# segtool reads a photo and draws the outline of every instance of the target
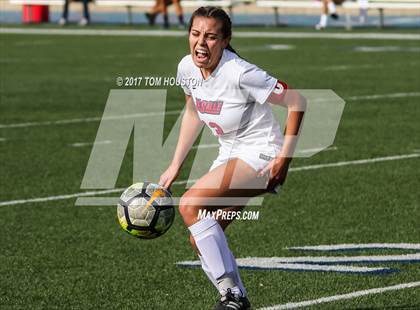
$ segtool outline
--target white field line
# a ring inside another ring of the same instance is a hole
[[[192,149],[201,149],[214,148],[218,148],[219,146],[218,142],[217,144],[203,144],[197,145],[192,147]]]
[[[365,53],[369,53],[374,52],[374,53],[381,52],[403,52],[401,51],[408,52],[420,52],[420,49],[417,47],[411,47],[391,46],[379,46],[375,47],[367,46],[358,46],[353,48],[354,51]]]
[[[358,33],[360,34],[352,33],[316,33],[308,32],[310,33],[300,32],[288,32],[290,33],[282,32],[236,32],[234,37],[247,38],[303,38],[312,39],[316,38],[329,39],[338,39],[343,40],[356,39],[379,40],[387,39],[390,40],[420,40],[420,34],[405,34],[395,33],[391,34],[379,33]]]
[[[379,64],[363,64],[359,65],[349,64],[343,64],[339,65],[321,66],[319,66],[310,67],[310,68],[315,70],[330,71],[344,71],[348,70],[365,69],[376,68],[381,67],[379,68],[386,67]],[[404,65],[417,66],[420,64],[419,62],[411,62],[407,63],[404,63]],[[391,65],[399,66],[403,65],[402,64],[402,63],[394,63]],[[389,64],[387,64],[388,68]]]
[[[137,36],[160,37],[187,37],[187,31],[181,31],[149,30],[136,30],[94,29],[54,29],[22,28],[4,28],[0,28],[0,34],[44,35],[68,35],[91,36]],[[294,32],[243,32],[237,31],[234,37],[243,38],[300,38],[315,39],[319,38],[326,39],[341,39],[339,40],[354,39],[381,40],[406,40],[415,41],[420,40],[420,34],[390,33],[348,33]]]
[[[420,286],[420,281],[416,282],[403,283],[396,285],[386,287],[369,289],[365,290],[356,291],[349,293],[320,298],[316,299],[299,302],[293,302],[285,304],[266,307],[257,309],[260,310],[280,310],[301,308],[319,304],[355,298],[374,294],[378,294],[390,291],[412,288]]]
[[[420,92],[408,92],[406,93],[402,93],[382,94],[371,95],[359,96],[354,96],[346,98],[345,100],[349,101],[362,100],[372,100],[390,98],[401,98],[414,97],[418,97],[420,96]]]
[[[366,256],[368,255],[358,256],[311,256],[289,257],[252,257],[237,259],[238,264],[268,265],[279,264],[292,264],[296,263],[309,264],[339,264],[362,263],[377,263],[400,262],[420,262],[420,253],[416,253],[412,254],[392,255],[374,255]]]
[[[289,169],[289,171],[296,171],[313,170],[331,167],[338,167],[352,165],[356,165],[373,163],[387,161],[406,159],[420,157],[420,153],[416,153],[412,154],[400,155],[395,156],[383,157],[360,160],[348,161],[335,163],[312,165],[293,168]],[[125,190],[121,188],[119,189],[114,189],[97,191],[78,193],[66,195],[55,196],[35,198],[7,201],[0,202],[0,207],[5,206],[38,202],[41,202],[59,200],[70,199],[79,197],[92,196],[110,193],[120,192]],[[194,182],[197,180],[183,180],[174,182],[174,184],[186,184],[190,182]]]
[[[110,144],[113,142],[110,140],[104,140],[104,141],[86,142],[81,142],[70,144],[70,146],[75,147],[83,147],[87,146],[98,145]]]
[[[0,138],[0,142],[5,142],[7,140],[4,138]]]
[[[368,243],[364,244],[347,244],[325,245],[311,246],[289,247],[285,249],[291,250],[314,251],[340,251],[353,250],[376,249],[390,249],[413,250],[420,250],[420,243],[415,244],[407,243]]]
[[[208,197],[209,201],[208,205],[222,206],[237,205],[243,205],[245,200],[247,206],[261,206],[264,199],[263,197],[254,197],[249,200],[245,197],[232,197],[220,198]],[[116,206],[119,200],[119,197],[78,197],[75,203],[76,206]],[[172,197],[173,206],[178,206],[180,203],[182,197]],[[193,204],[193,202],[190,203]]]
[[[308,170],[315,170],[325,168],[339,167],[351,165],[356,165],[373,163],[378,162],[398,160],[404,159],[415,158],[420,157],[420,153],[416,153],[412,154],[400,155],[394,156],[374,158],[361,160],[348,161],[333,163],[313,165],[304,166],[292,168],[289,169],[289,172],[292,172]],[[199,179],[192,179],[190,180],[182,180],[173,183],[180,185],[188,184],[192,184]]]
[[[109,117],[93,117],[83,118],[65,119],[53,121],[29,122],[20,123],[4,124],[0,124],[0,129],[7,128],[20,128],[40,126],[59,125],[74,124],[78,123],[99,122],[102,120],[106,120],[121,119],[143,117],[147,117],[165,115],[174,115],[178,114],[182,112],[181,110],[174,110],[176,111],[160,112],[141,113],[129,115],[124,115]],[[391,98],[401,98],[416,97],[420,96],[420,92],[409,92],[405,93],[399,93],[379,94],[359,96],[352,96],[344,99],[347,101],[352,101],[371,100]]]
[[[25,199],[9,201],[0,202],[0,207],[21,204],[53,201],[60,200],[64,200],[82,197],[89,197],[99,195],[115,193],[123,192],[127,188],[114,188],[116,189],[103,190],[86,192],[70,194],[54,196]],[[172,184],[186,184],[188,181],[177,181]]]
[[[64,200],[76,198],[81,197],[87,197],[106,194],[117,193],[124,191],[127,188],[114,188],[116,189],[103,190],[86,192],[70,194],[54,196],[25,199],[9,201],[0,202],[0,207],[21,204],[53,201],[60,200]],[[173,183],[176,185],[179,184],[186,184],[188,181],[177,181]]]
[[[334,146],[330,147],[328,147],[324,149],[322,148],[315,148],[307,149],[297,150],[296,153],[309,153],[321,151],[325,152],[328,151],[334,151],[338,150],[338,147]]]
[[[334,151],[338,149],[338,147],[332,146],[334,147],[329,147],[324,149],[322,148],[318,148],[304,149],[296,151],[298,153],[310,153],[320,151]],[[201,145],[193,146],[192,149],[202,149],[213,148],[217,148],[221,145],[217,144],[199,144]]]
[[[389,272],[392,270],[387,267],[358,267],[354,266],[334,265],[333,266],[329,265],[303,264],[275,263],[270,264],[264,263],[253,262],[243,258],[236,259],[239,268],[248,269],[278,270],[305,271],[317,271],[328,272],[351,273],[380,273]],[[183,261],[175,263],[177,266],[186,267],[201,267],[201,261]]]
[[[322,148],[313,148],[309,149],[297,150],[296,153],[302,154],[316,152],[321,151],[325,152],[326,151],[334,151],[338,149],[338,147],[329,147],[324,149]],[[75,147],[79,147],[90,146],[98,144],[110,144],[113,142],[109,140],[104,140],[106,141],[88,142],[81,142],[70,144],[70,146]],[[220,144],[201,144],[199,145],[193,146],[192,149],[204,149],[215,148],[219,148]]]
[[[358,267],[354,266],[334,265],[327,265],[305,264],[275,264],[272,266],[264,266],[240,263],[239,262],[238,268],[261,269],[271,270],[275,269],[280,270],[303,271],[310,271],[327,272],[350,273],[378,273],[391,272],[391,269],[387,267]]]
[[[97,191],[93,191],[80,193],[71,194],[55,196],[45,197],[26,199],[17,200],[0,202],[0,207],[21,204],[33,203],[40,202],[44,202],[60,200],[64,200],[76,198],[81,197],[99,195],[121,192],[126,189],[124,188],[116,188],[118,189],[113,189]]]
[[[21,123],[7,124],[0,124],[0,129],[5,128],[15,128],[30,127],[39,126],[56,125],[60,125],[80,123],[96,122],[104,120],[130,119],[135,118],[169,115],[174,115],[178,114],[182,112],[182,110],[174,110],[176,111],[158,112],[153,112],[141,113],[126,115],[119,115],[108,117],[97,117],[79,118],[58,120],[54,121],[32,122]]]
[[[295,49],[295,47],[294,45],[282,44],[268,44],[270,45],[266,45],[265,47],[272,50],[288,50]],[[241,50],[242,52],[242,49]]]
[[[381,157],[367,159],[350,161],[346,161],[333,163],[323,164],[304,166],[300,167],[290,168],[289,171],[315,170],[323,168],[340,167],[342,166],[355,165],[365,164],[379,162],[399,160],[404,159],[415,158],[420,157],[420,154],[416,153],[412,154],[400,155],[395,156]]]
[[[58,29],[50,28],[46,29],[28,28],[0,28],[0,34],[10,34],[33,35],[51,35],[74,36],[124,36],[135,37],[139,36],[154,37],[180,37],[184,36],[187,37],[187,31],[181,31],[149,30],[127,30],[105,29]]]
[[[351,69],[355,70],[356,69],[357,69],[377,68],[378,66],[379,65],[374,65],[366,64],[364,65],[335,65],[324,67],[320,67],[322,68],[316,67],[319,69],[317,70],[328,71],[345,71]]]

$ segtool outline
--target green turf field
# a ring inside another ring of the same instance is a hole
[[[80,187],[92,146],[72,147],[72,144],[94,142],[99,121],[66,123],[61,121],[101,116],[110,90],[116,88],[115,79],[119,76],[173,76],[178,62],[188,52],[186,40],[175,37],[71,36],[0,34],[0,43],[0,309],[211,309],[218,295],[200,269],[179,268],[175,262],[196,259],[187,241],[188,233],[177,213],[174,225],[166,235],[154,240],[138,240],[123,232],[116,221],[116,208],[108,206],[75,207],[75,198],[9,205],[9,201],[81,193]],[[332,89],[343,99],[362,96],[347,102],[334,145],[335,150],[323,152],[311,158],[294,160],[293,167],[332,163],[420,153],[420,41],[384,40],[280,39],[233,39],[233,45],[241,55],[298,89]],[[291,172],[281,194],[266,196],[262,207],[250,207],[260,211],[259,221],[238,221],[227,230],[231,249],[237,258],[252,257],[388,255],[414,254],[412,250],[370,250],[328,253],[298,252],[284,249],[291,246],[355,243],[420,243],[420,157]],[[353,266],[390,267],[399,271],[383,274],[354,274],[327,272],[295,272],[280,270],[242,270],[241,274],[254,308],[283,304],[420,281],[420,262],[386,263],[373,264],[361,263]],[[321,304],[309,309],[420,309],[420,288],[416,287]],[[116,187],[126,187],[132,183],[132,149],[128,148]],[[180,89],[170,88],[167,110],[181,110],[183,94]],[[353,49],[357,47],[391,47],[391,51],[358,52]],[[270,44],[288,44],[295,48],[288,50],[271,50],[264,47]],[[168,131],[177,118],[168,116]],[[184,189],[179,186],[174,188],[175,195],[181,195]],[[183,170],[179,179],[186,179],[189,171]]]

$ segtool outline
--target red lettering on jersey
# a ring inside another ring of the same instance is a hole
[[[196,105],[197,109],[200,113],[205,114],[219,115],[221,111],[223,104],[223,102],[219,101],[208,101],[197,98],[196,99]]]
[[[214,128],[217,135],[220,136],[224,134],[224,132],[222,128],[217,124],[213,122],[209,122],[209,127]]]

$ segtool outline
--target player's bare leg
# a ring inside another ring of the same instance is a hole
[[[321,15],[319,23],[314,27],[318,30],[326,29],[328,21],[329,5],[330,0],[322,0],[322,15]]]
[[[265,192],[265,178],[257,178],[257,172],[245,162],[239,159],[232,159],[227,163],[216,168],[205,175],[195,183],[193,187],[184,194],[180,204],[179,210],[184,222],[191,232],[190,242],[199,254],[203,269],[224,298],[215,309],[224,309],[225,302],[237,302],[242,305],[240,309],[247,309],[250,305],[246,297],[246,292],[239,275],[235,260],[229,248],[223,230],[234,220],[223,218],[208,218],[200,219],[199,214],[204,210],[212,212],[222,208],[224,212],[242,210],[250,198]],[[223,208],[220,204],[224,205],[227,199],[232,198],[240,205]],[[225,296],[229,296],[233,301],[227,300]],[[220,203],[218,206],[213,203]]]
[[[185,27],[184,17],[183,15],[183,11],[182,7],[180,3],[180,0],[172,0],[172,2],[175,8],[175,12],[176,12],[178,19],[180,28],[181,27]]]
[[[328,13],[330,17],[336,20],[340,17],[339,16],[337,13],[336,8],[336,4],[339,5],[344,1],[335,1],[331,0],[329,1],[328,2]]]
[[[165,8],[165,1],[167,0],[157,0],[155,4],[149,11],[145,13],[145,15],[148,20],[149,25],[153,26],[155,23],[156,18],[161,12],[163,15]]]
[[[249,198],[265,193],[265,187],[267,180],[264,178],[257,178],[257,172],[249,165],[240,159],[235,158],[224,164],[217,167],[199,179],[182,197],[179,209],[186,226],[190,226],[196,223],[201,209],[208,211],[214,211],[218,209],[223,208],[220,203],[226,206],[224,198],[230,198],[235,199],[235,205],[244,205],[248,202]],[[224,222],[221,220],[219,225],[228,225],[230,221]],[[219,202],[220,201],[219,205],[214,205]]]
[[[152,26],[155,24],[155,20],[157,16],[160,12],[161,10],[161,6],[160,1],[156,1],[155,5],[147,12],[146,11],[145,15],[148,20],[149,25]]]
[[[336,11],[336,4],[340,5],[345,1],[343,0],[322,0],[322,14],[320,18],[320,22],[316,25],[316,30],[321,30],[326,28],[328,23],[328,16],[329,16],[334,19],[338,19],[340,17],[339,16]]]

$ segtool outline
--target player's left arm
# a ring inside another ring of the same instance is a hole
[[[274,189],[277,185],[283,184],[286,178],[289,166],[292,160],[303,119],[306,108],[306,100],[299,92],[288,87],[285,83],[278,82],[276,87],[267,99],[268,102],[274,105],[279,105],[287,108],[288,112],[288,116],[284,132],[284,140],[282,148],[279,154],[277,154],[276,158],[270,162],[268,166],[263,169],[260,173],[261,176],[269,172],[270,172],[270,177],[267,189],[270,191]]]

